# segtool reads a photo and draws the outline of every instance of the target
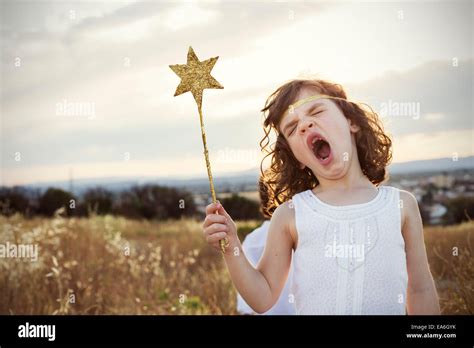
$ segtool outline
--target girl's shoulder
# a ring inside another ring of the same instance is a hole
[[[292,223],[295,219],[295,212],[294,205],[292,200],[289,200],[278,206],[275,210],[272,216],[271,221],[271,222],[279,225],[283,225],[286,227],[291,227]]]
[[[402,227],[407,215],[408,214],[415,214],[418,210],[418,202],[415,196],[411,192],[391,186],[385,185],[379,187],[379,189],[388,190],[392,192],[398,200],[398,205],[401,211]]]
[[[411,192],[404,190],[398,189],[400,197],[401,217],[402,228],[409,218],[415,218],[420,215],[419,210],[418,202],[415,196]]]

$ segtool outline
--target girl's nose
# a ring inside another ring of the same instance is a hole
[[[305,131],[308,130],[313,127],[313,122],[310,120],[307,121],[303,123],[302,122],[301,133],[305,134],[303,133],[307,132]]]

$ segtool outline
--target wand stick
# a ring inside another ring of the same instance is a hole
[[[216,203],[217,200],[213,182],[213,178],[211,168],[208,151],[205,131],[203,119],[202,111],[201,107],[198,107],[198,110],[200,118],[200,123],[202,140],[204,148],[204,153],[206,164],[207,171],[210,187],[211,194],[213,203]]]
[[[181,79],[181,81],[177,88],[174,96],[176,96],[189,91],[192,93],[198,107],[200,122],[202,140],[204,148],[204,153],[210,188],[213,203],[217,202],[213,181],[207,145],[202,112],[202,104],[203,90],[207,88],[210,89],[223,89],[222,85],[210,75],[210,72],[217,61],[218,57],[214,57],[202,62],[200,62],[193,50],[192,47],[189,47],[187,58],[187,64],[182,64],[170,65],[170,67]],[[221,251],[224,253],[229,244],[227,238],[225,238],[219,241]]]
[[[202,139],[204,149],[204,153],[206,164],[207,171],[210,187],[211,194],[213,203],[217,202],[214,186],[211,168],[207,146],[206,137],[203,119],[202,110],[198,105],[198,109],[200,118],[200,123]],[[227,238],[219,240],[220,247],[222,252],[225,253],[226,247],[228,246],[228,242]],[[215,213],[218,214],[218,211]]]

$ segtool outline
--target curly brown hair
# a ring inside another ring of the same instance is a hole
[[[259,194],[260,202],[260,208],[259,210],[263,218],[267,220],[270,219],[272,214],[267,211],[267,209],[269,205],[269,190],[263,175],[260,175],[260,177],[258,183]]]
[[[299,163],[293,154],[287,141],[279,129],[280,122],[288,107],[295,102],[302,88],[311,88],[321,94],[342,99],[332,99],[345,116],[361,128],[355,135],[358,158],[362,171],[373,184],[377,185],[387,179],[388,175],[386,168],[392,158],[391,147],[392,143],[390,138],[384,131],[378,116],[368,105],[349,101],[342,86],[328,81],[316,79],[300,79],[288,82],[281,86],[268,98],[262,111],[264,116],[264,136],[260,142],[260,147],[266,154],[261,163],[260,170],[265,185],[261,185],[260,190],[265,187],[267,197],[266,206],[262,207],[263,211],[271,216],[278,206],[287,201],[295,194],[316,187],[319,183],[312,171],[308,168],[301,169]],[[267,170],[263,171],[263,163],[268,156],[272,156],[270,166]],[[275,143],[270,144],[270,136],[273,129],[277,137]]]

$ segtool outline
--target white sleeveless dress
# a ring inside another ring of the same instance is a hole
[[[401,231],[401,214],[399,189],[380,185],[376,197],[367,203],[342,206],[335,206],[324,203],[310,190],[294,195],[291,203],[294,207],[298,244],[293,256],[293,274],[291,289],[297,314],[326,315],[405,315],[407,283],[408,279],[406,265],[405,243]]]

